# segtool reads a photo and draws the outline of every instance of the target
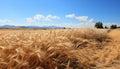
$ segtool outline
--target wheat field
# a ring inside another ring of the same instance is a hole
[[[30,29],[32,30],[26,29],[17,30],[15,29],[0,29],[0,69],[120,69],[120,30],[118,29],[114,30],[96,29],[54,29],[42,30],[36,29],[38,30]]]

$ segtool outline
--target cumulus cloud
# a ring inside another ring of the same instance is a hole
[[[71,23],[69,26],[73,27],[76,28],[74,27],[81,28],[87,28],[85,27],[89,28],[93,28],[95,23],[94,19],[89,19],[88,16],[78,16],[74,14],[69,14],[64,17],[69,18],[78,20],[78,23],[76,24],[72,23],[74,24]]]
[[[0,20],[0,23],[8,23],[12,21],[5,19],[4,20]]]
[[[64,17],[68,18],[76,18],[76,15],[74,14],[69,14]]]
[[[69,14],[64,17],[68,18],[72,18],[80,21],[87,21],[88,20],[88,16],[77,16],[74,14]]]
[[[49,14],[49,16],[48,14],[45,18],[45,20],[50,21],[53,19],[60,19],[60,17]]]
[[[45,15],[40,14],[36,14],[36,15],[30,18],[26,18],[27,22],[36,25],[34,24],[38,24],[38,26],[40,22],[40,26],[47,26],[51,25],[56,26],[66,27],[73,28],[83,28],[87,27],[90,28],[94,27],[95,22],[94,19],[89,19],[88,16],[78,16],[74,14],[69,14],[64,17],[78,20],[78,23],[74,23],[70,22],[72,23],[68,22],[63,22],[63,21],[60,23],[56,23],[52,22],[52,23],[48,21],[56,20],[54,19],[60,19],[60,17],[53,15],[50,14],[45,16]]]
[[[50,15],[45,16],[41,14],[37,14],[33,17],[31,18],[26,18],[26,21],[29,23],[34,23],[38,21],[51,21],[56,19],[60,19],[60,17],[54,15],[48,14]]]

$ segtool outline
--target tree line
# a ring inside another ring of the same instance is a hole
[[[117,24],[113,24],[109,27],[105,26],[106,27],[103,27],[103,23],[101,22],[96,22],[95,27],[95,28],[99,28],[104,29],[102,28],[109,29],[107,28],[113,29],[120,28],[120,26],[115,25]]]

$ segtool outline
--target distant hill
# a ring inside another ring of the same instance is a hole
[[[2,25],[4,26],[0,26],[0,28],[64,28],[64,27],[52,26],[20,26],[8,25]]]

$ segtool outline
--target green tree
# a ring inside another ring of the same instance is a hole
[[[109,27],[112,29],[116,29],[117,27],[117,25],[113,24]]]
[[[120,26],[116,27],[119,28],[120,28]]]
[[[95,27],[98,28],[103,28],[103,23],[101,22],[96,22]]]
[[[105,29],[108,29],[107,25],[106,27],[105,25]]]

